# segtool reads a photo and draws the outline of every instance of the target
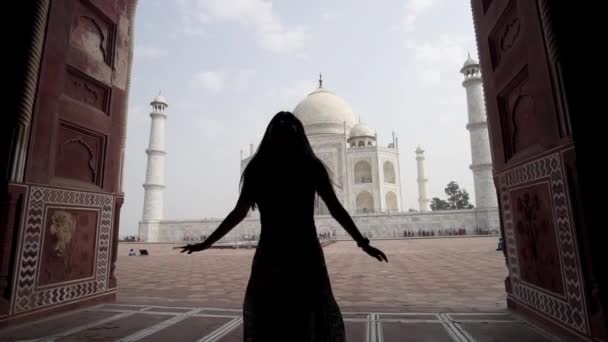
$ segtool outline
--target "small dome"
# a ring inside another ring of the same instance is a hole
[[[368,126],[362,123],[357,123],[350,131],[350,138],[359,137],[375,137],[375,133],[373,129],[372,129]]]
[[[151,104],[158,103],[165,104],[163,105],[168,106],[168,103],[165,97],[159,94],[159,95],[154,98],[151,103]]]
[[[477,61],[472,58],[471,57],[469,53],[467,59],[464,63],[462,68],[461,69],[461,73],[465,68],[470,67],[479,67],[479,65],[478,61]]]
[[[355,119],[351,108],[346,101],[332,92],[323,88],[319,88],[310,94],[297,105],[293,111],[293,114],[300,119],[308,134],[323,133],[328,133],[343,134],[344,130],[344,123],[346,123],[346,128],[349,129],[355,124]]]

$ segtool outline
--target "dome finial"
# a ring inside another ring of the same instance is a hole
[[[322,75],[320,72],[319,77],[319,88],[322,88],[322,82],[323,84]]]

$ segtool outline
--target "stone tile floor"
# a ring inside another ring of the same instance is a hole
[[[242,316],[240,310],[198,307],[179,307],[121,304],[106,304],[0,330],[0,341],[140,341],[161,342],[165,341],[228,342],[239,342],[243,340]],[[506,312],[479,313],[437,312],[395,312],[343,311],[348,342],[395,342],[410,341],[447,342],[470,342],[474,341],[487,342],[530,342],[559,341],[537,328]],[[291,341],[287,335],[284,341]]]
[[[507,274],[503,254],[495,251],[496,237],[458,238],[395,240],[376,240],[371,243],[387,254],[390,263],[380,263],[364,254],[351,241],[337,242],[324,248],[334,294],[343,312],[349,342],[367,341],[556,341],[537,328],[508,313],[505,307],[504,280]],[[170,244],[120,244],[117,271],[119,286],[116,304],[106,304],[0,330],[0,341],[242,341],[241,305],[249,275],[254,250],[238,249],[216,249],[190,255],[181,254]],[[127,257],[129,248],[146,248],[150,256]]]
[[[334,293],[339,306],[381,306],[404,307],[408,306],[473,307],[489,310],[505,307],[504,281],[507,271],[503,254],[496,251],[497,237],[480,237],[476,238],[449,238],[394,240],[375,240],[371,243],[387,254],[390,263],[381,263],[365,254],[351,241],[342,241],[326,246],[324,251]],[[240,308],[249,276],[254,249],[213,249],[189,255],[181,254],[170,244],[120,244],[117,265],[117,275],[119,282],[118,301],[125,303],[164,305],[189,305]],[[146,248],[151,256],[127,257],[129,248]]]

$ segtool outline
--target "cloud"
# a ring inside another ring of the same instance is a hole
[[[205,34],[204,26],[214,23],[235,23],[252,32],[260,45],[265,49],[275,52],[280,52],[300,49],[309,38],[307,30],[304,26],[297,26],[288,29],[284,27],[278,14],[273,7],[272,2],[263,0],[178,0],[178,11],[180,15],[183,32],[187,34]]]
[[[311,92],[315,89],[315,84],[313,80],[293,80],[295,81],[288,82],[283,86],[273,89],[269,93],[269,95],[276,98],[276,102],[280,105],[283,106],[283,110],[293,110],[298,103]]]
[[[234,80],[235,88],[235,89],[241,91],[250,89],[251,82],[254,77],[256,76],[257,72],[255,69],[241,69],[235,72]]]
[[[423,13],[433,6],[435,0],[409,0],[405,3],[404,10],[405,13],[399,25],[403,33],[411,33],[415,31],[415,25],[418,17]]]
[[[167,49],[151,46],[136,46],[135,48],[134,55],[139,58],[151,59],[155,59],[162,58],[168,56],[169,52]]]
[[[431,86],[436,85],[441,83],[441,71],[437,69],[425,69],[419,72],[420,81],[421,81],[423,85],[427,86]]]
[[[207,91],[212,94],[217,94],[221,92],[224,88],[225,84],[225,77],[224,72],[218,71],[202,71],[194,74],[190,82],[191,87],[196,88],[201,88]]]
[[[200,133],[199,137],[209,141],[213,141],[222,138],[225,134],[226,123],[213,118],[209,115],[199,114],[201,115],[196,115],[196,119],[194,123],[196,127],[196,131]]]
[[[192,7],[196,7],[195,3],[191,0],[177,0],[177,8],[178,14],[180,21],[179,25],[181,33],[188,35],[192,35],[196,36],[203,35],[206,33],[201,24],[201,23],[206,21],[206,17],[197,16]]]
[[[472,41],[472,37],[447,34],[444,34],[434,41],[428,41],[420,43],[413,43],[411,47],[414,51],[416,61],[423,63],[451,67],[460,67],[464,61],[467,53],[466,48]]]
[[[324,12],[323,14],[322,12],[322,19],[325,21],[329,21],[333,19],[334,19],[335,16],[332,14],[328,12]]]
[[[406,49],[411,50],[413,58],[413,64],[410,71],[413,70],[423,85],[428,86],[440,84],[448,79],[452,80],[459,76],[458,72],[467,55],[467,47],[475,44],[472,37],[462,35],[446,34],[442,34],[437,39],[426,41],[416,41],[411,39],[406,41]]]
[[[147,129],[149,126],[149,119],[150,121],[149,113],[152,108],[139,104],[130,104],[128,110],[127,119],[128,117],[128,127],[135,127],[138,129]]]

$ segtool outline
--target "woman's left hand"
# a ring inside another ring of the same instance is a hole
[[[193,252],[202,251],[203,249],[201,245],[202,244],[197,244],[191,245],[189,244],[185,246],[174,247],[174,249],[182,249],[180,253],[188,252],[187,253],[187,254],[191,254]]]

